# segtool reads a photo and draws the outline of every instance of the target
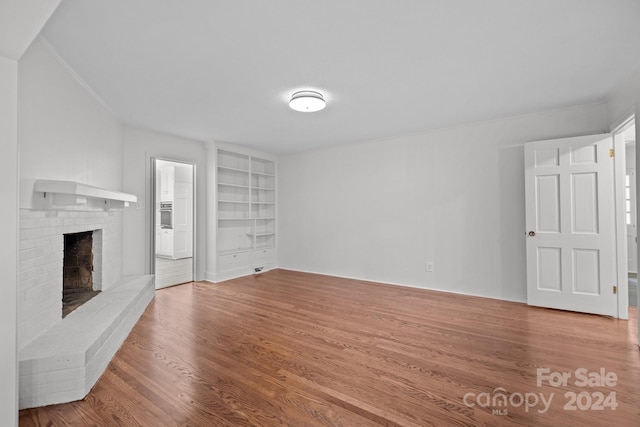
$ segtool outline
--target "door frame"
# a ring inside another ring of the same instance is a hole
[[[630,204],[631,218],[632,224],[627,224],[627,250],[631,247],[635,247],[635,260],[633,254],[626,253],[628,262],[627,267],[628,274],[634,273],[638,274],[637,239],[637,204],[636,197],[637,193],[636,188],[636,172],[635,168],[626,168],[626,175],[630,177],[629,182],[629,189],[631,198],[629,200]],[[629,242],[629,225],[631,225],[634,230],[632,234],[634,239],[634,244],[630,245]],[[630,161],[625,149],[626,163]],[[632,270],[629,262],[634,262],[634,269]],[[635,156],[634,158],[634,167],[635,165]],[[626,195],[626,188],[625,190],[625,197]],[[625,210],[626,212],[626,205]]]
[[[156,198],[156,187],[158,184],[156,178],[156,161],[164,161],[192,166],[192,190],[193,194],[192,201],[193,205],[192,210],[193,221],[192,236],[192,280],[196,281],[197,247],[197,199],[196,195],[197,187],[197,164],[193,162],[158,156],[149,156],[150,166],[150,188],[149,195],[150,205],[147,218],[148,228],[150,235],[150,248],[148,248],[149,258],[148,264],[150,273],[154,275],[154,282],[156,270],[155,262],[156,246],[156,221],[155,206],[158,201]]]
[[[635,116],[632,115],[614,127],[611,132],[613,136],[614,150],[614,197],[616,240],[616,253],[617,267],[616,279],[618,286],[617,300],[618,302],[618,318],[623,319],[628,319],[628,308],[629,304],[628,293],[627,232],[626,228],[625,187],[626,163],[626,156],[625,143],[620,136],[622,132],[628,128],[635,120]]]

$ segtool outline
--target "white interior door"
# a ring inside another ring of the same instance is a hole
[[[617,298],[614,289],[616,275],[614,206],[613,199],[613,160],[609,155],[614,143],[610,135],[601,134],[580,137],[534,142],[525,145],[525,170],[527,281],[527,301],[529,305],[615,316],[617,315]]]

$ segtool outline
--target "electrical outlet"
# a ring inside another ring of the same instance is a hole
[[[433,272],[433,262],[426,262],[425,267],[425,271],[428,272]]]

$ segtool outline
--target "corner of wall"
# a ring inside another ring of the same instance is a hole
[[[610,92],[606,98],[607,122],[611,131],[618,127],[628,119],[639,111],[640,97],[640,61],[635,69]]]
[[[17,280],[18,226],[18,133],[17,125],[18,109],[17,95],[18,81],[18,62],[0,56],[0,141],[0,180],[3,197],[3,208],[0,212],[0,220],[4,229],[3,244],[0,248],[0,267],[4,279],[0,289],[0,339],[3,344],[0,348],[0,404],[0,424],[8,426],[18,425],[17,376]]]

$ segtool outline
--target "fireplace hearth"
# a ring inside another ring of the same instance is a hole
[[[19,404],[20,409],[67,402],[84,398],[94,385],[155,294],[153,276],[122,276],[123,214],[121,210],[105,209],[104,202],[94,204],[64,208],[33,209],[21,207],[19,226],[18,320]],[[78,270],[67,265],[66,271],[68,291],[80,289],[95,296],[62,319],[65,243],[65,235],[84,232],[91,234],[91,246],[87,242],[85,254],[92,247],[88,255],[80,256]],[[70,274],[78,274],[79,280],[68,282]]]

